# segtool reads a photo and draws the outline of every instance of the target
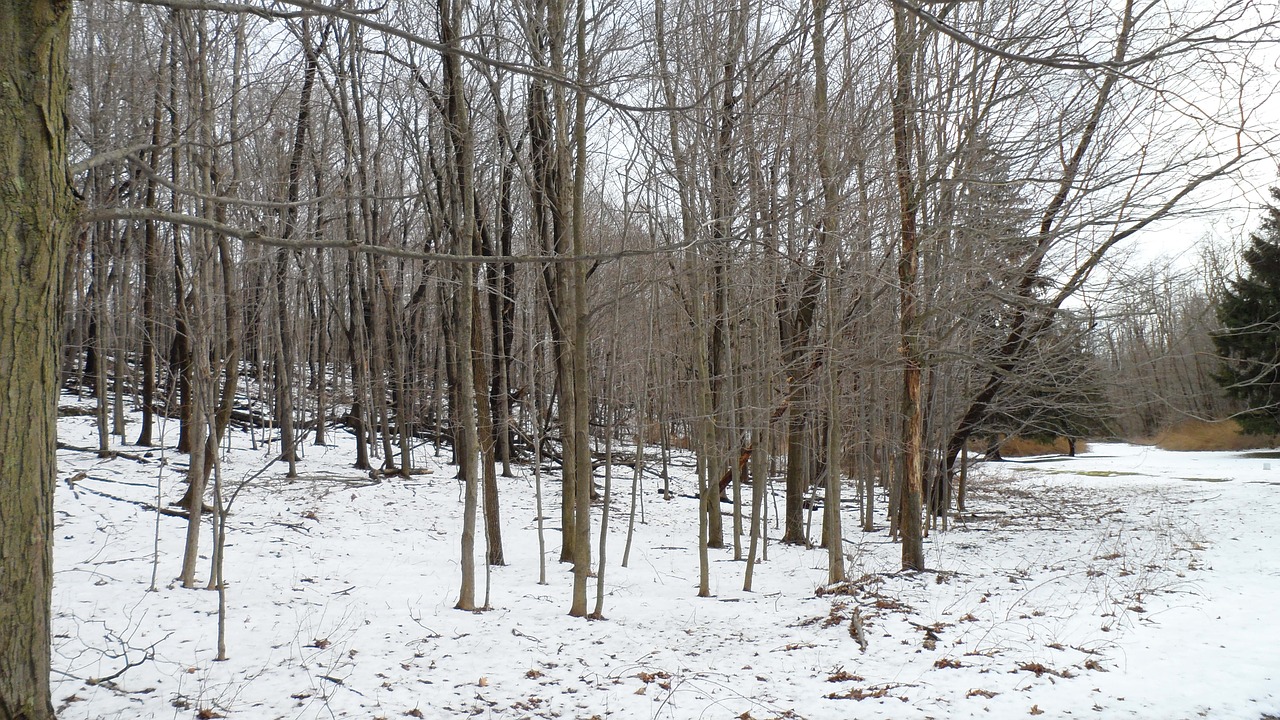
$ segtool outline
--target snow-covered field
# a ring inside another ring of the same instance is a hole
[[[644,524],[638,524],[629,567],[621,568],[630,470],[618,468],[606,570],[605,621],[568,618],[571,576],[558,558],[558,485],[546,482],[548,585],[539,585],[532,477],[502,480],[502,531],[508,565],[491,571],[491,611],[458,612],[460,495],[452,470],[424,454],[429,474],[375,481],[349,467],[352,451],[345,434],[330,448],[308,446],[295,481],[278,464],[244,485],[231,510],[226,564],[229,660],[215,663],[217,594],[177,586],[185,519],[159,515],[143,504],[180,496],[184,456],[153,450],[139,461],[60,450],[54,587],[54,701],[61,718],[451,718],[964,718],[1061,717],[1259,719],[1280,713],[1280,459],[1228,453],[1175,453],[1124,445],[1097,445],[1081,457],[986,465],[971,476],[970,516],[927,540],[929,573],[898,573],[899,549],[881,532],[862,534],[850,509],[844,521],[851,583],[819,594],[827,575],[825,551],[772,544],[750,594],[741,590],[745,566],[727,550],[712,552],[712,598],[697,598],[695,499],[663,500],[652,477],[644,479]],[[262,470],[271,457],[238,434],[223,466],[229,487]],[[67,417],[59,424],[63,443],[94,446],[91,418]],[[865,621],[868,646],[863,653],[849,630],[855,607]],[[688,467],[672,484],[681,495],[691,493]]]

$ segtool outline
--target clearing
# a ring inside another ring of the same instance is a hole
[[[306,446],[298,480],[285,480],[279,464],[242,486],[227,527],[228,662],[215,662],[217,594],[177,587],[185,521],[144,507],[180,496],[184,456],[124,445],[136,457],[101,460],[91,453],[62,449],[56,502],[54,700],[60,718],[216,717],[249,718],[886,718],[1053,717],[1258,719],[1280,713],[1280,626],[1273,617],[1280,590],[1280,553],[1276,552],[1280,491],[1273,460],[1236,453],[1173,453],[1121,444],[1098,444],[1081,457],[983,465],[971,476],[970,513],[926,541],[930,572],[898,573],[899,548],[882,532],[862,534],[850,506],[844,519],[851,583],[819,591],[826,578],[824,550],[770,544],[751,593],[741,592],[744,567],[728,549],[712,552],[713,598],[697,599],[696,500],[681,496],[663,500],[654,477],[644,478],[644,524],[638,523],[628,569],[621,566],[632,470],[617,467],[606,573],[605,622],[568,618],[571,576],[558,558],[559,484],[546,481],[548,585],[538,585],[538,544],[531,471],[501,482],[506,567],[492,568],[491,611],[469,614],[453,610],[459,579],[460,487],[446,458],[423,457],[427,475],[376,480],[349,468],[352,450],[345,435],[329,447]],[[269,463],[269,452],[237,433],[224,465],[228,485],[235,487]],[[61,441],[80,448],[96,443],[91,417],[65,417],[60,422]],[[679,467],[672,489],[691,493],[690,467]],[[865,653],[850,631],[855,610],[865,624]]]

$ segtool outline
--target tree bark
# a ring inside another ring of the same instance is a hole
[[[903,569],[924,570],[922,531],[923,493],[923,439],[924,411],[921,393],[922,379],[922,352],[920,345],[918,277],[919,255],[916,219],[918,199],[912,171],[912,145],[909,113],[911,104],[913,64],[915,50],[914,21],[902,8],[894,6],[896,88],[892,106],[893,141],[899,205],[900,244],[898,265],[901,349],[903,364],[903,472],[901,482],[900,519]]]
[[[0,231],[0,397],[5,397],[5,411],[0,414],[0,720],[44,720],[54,718],[50,697],[50,610],[52,579],[52,539],[59,353],[59,309],[63,259],[74,209],[66,164],[67,53],[71,4],[56,0],[16,0],[0,5],[0,67],[6,68],[0,87]]]

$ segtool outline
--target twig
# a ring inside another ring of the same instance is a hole
[[[174,633],[170,632],[160,639],[143,649],[143,658],[135,662],[130,662],[128,658],[129,646],[122,643],[124,649],[121,654],[125,661],[125,666],[113,674],[99,678],[89,678],[84,681],[87,685],[93,686],[104,685],[112,688],[114,679],[121,677],[125,672],[150,660],[154,659],[155,649],[158,645],[168,639]]]

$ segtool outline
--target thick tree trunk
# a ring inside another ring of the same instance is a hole
[[[822,257],[826,250],[820,247],[818,261],[803,280],[804,286],[794,308],[779,314],[779,331],[788,373],[788,421],[784,527],[782,542],[790,544],[807,544],[808,540],[803,523],[803,508],[804,496],[812,484],[811,463],[813,457],[810,396],[811,374],[822,363],[814,361],[807,372],[802,369],[804,360],[812,353],[811,339],[821,282],[825,273]]]
[[[924,559],[922,538],[923,486],[923,439],[924,411],[921,393],[922,379],[922,350],[920,346],[918,279],[919,253],[916,220],[918,199],[912,171],[912,142],[909,122],[912,88],[912,60],[915,50],[914,21],[900,8],[894,7],[896,86],[892,109],[894,152],[899,200],[900,244],[898,267],[900,314],[901,351],[903,362],[903,453],[900,503],[899,507],[902,548],[902,568],[910,570],[924,570]]]
[[[0,5],[0,67],[6,68],[0,87],[0,223],[0,396],[6,399],[0,418],[0,720],[46,720],[54,717],[50,699],[50,608],[52,579],[52,538],[59,353],[59,304],[64,253],[74,209],[66,166],[67,52],[71,3],[47,0],[14,0]]]
[[[792,544],[807,544],[807,539],[804,531],[803,518],[803,496],[809,485],[808,466],[809,451],[807,439],[807,424],[802,411],[795,406],[803,407],[807,405],[807,392],[801,385],[794,394],[798,402],[793,405],[788,423],[787,444],[787,459],[785,479],[784,532],[782,542]]]

